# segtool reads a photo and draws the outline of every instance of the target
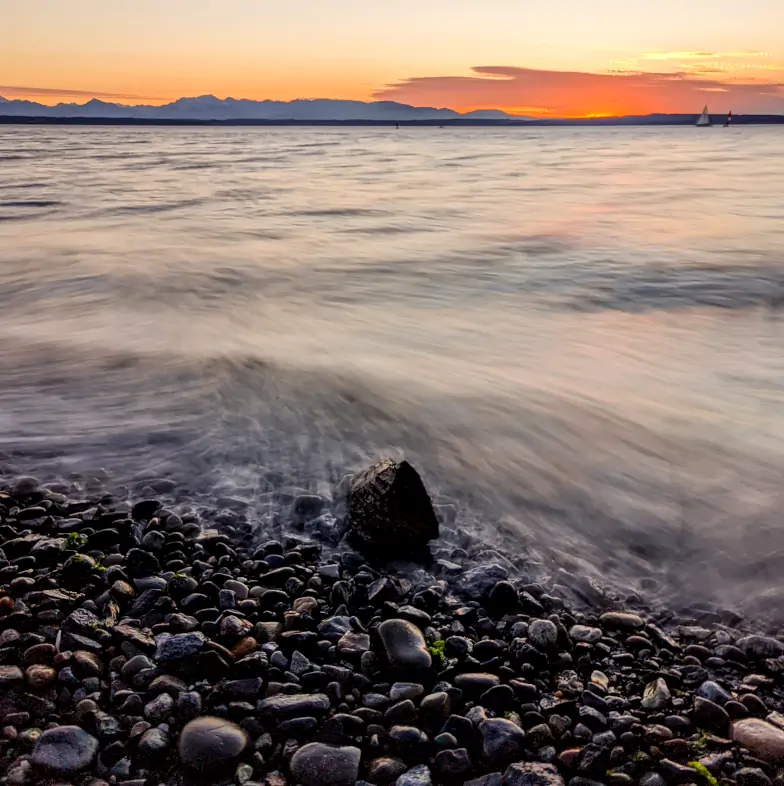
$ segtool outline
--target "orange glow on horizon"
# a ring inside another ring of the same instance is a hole
[[[701,73],[631,70],[596,72],[541,70],[508,66],[486,66],[473,68],[468,75],[415,77],[377,88],[379,83],[364,73],[361,82],[353,71],[341,68],[315,76],[307,69],[289,70],[283,78],[267,75],[256,79],[247,74],[240,82],[227,66],[212,73],[206,82],[197,73],[189,76],[140,73],[120,81],[104,74],[103,84],[94,84],[95,91],[83,89],[76,78],[65,87],[0,87],[0,95],[8,99],[24,99],[46,105],[61,103],[85,104],[93,98],[109,103],[163,105],[182,97],[213,95],[240,99],[288,101],[299,98],[329,98],[364,101],[385,100],[426,107],[447,107],[463,113],[479,110],[499,109],[513,116],[540,118],[602,118],[662,113],[698,114],[707,102],[713,113],[723,113],[730,109],[740,113],[784,113],[784,67],[770,68],[765,79]],[[686,58],[688,53],[678,52],[677,57]]]

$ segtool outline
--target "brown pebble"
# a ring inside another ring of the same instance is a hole
[[[25,650],[22,656],[22,665],[27,666],[37,664],[52,665],[57,652],[55,646],[49,643],[40,643],[32,646]]]
[[[230,663],[234,662],[235,657],[230,650],[217,642],[209,639],[205,644],[205,649],[213,650],[225,658]]]
[[[36,689],[46,688],[54,682],[57,676],[57,672],[51,667],[39,664],[35,664],[27,668],[25,672],[26,679],[31,688]]]
[[[257,641],[251,637],[245,637],[238,642],[231,650],[232,655],[238,660],[255,651],[259,646]]]
[[[100,676],[103,671],[103,664],[98,656],[92,653],[85,651],[76,651],[73,656],[73,665],[74,673],[78,676],[85,677]]]
[[[558,756],[559,761],[566,767],[570,767],[581,750],[580,748],[570,748],[572,749],[567,749],[561,752]]]
[[[0,615],[8,614],[12,612],[14,608],[14,602],[12,598],[8,596],[0,597]]]
[[[305,613],[312,614],[319,608],[319,603],[317,599],[309,596],[302,596],[294,600],[292,606],[295,611],[301,614]]]

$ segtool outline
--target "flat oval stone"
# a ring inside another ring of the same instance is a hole
[[[97,755],[99,745],[98,740],[78,726],[62,726],[44,731],[38,739],[32,754],[32,761],[35,765],[57,773],[64,774],[74,773],[89,767]]]
[[[607,612],[601,615],[600,620],[601,624],[609,629],[620,630],[635,630],[643,627],[644,623],[643,619],[637,615],[629,612]]]
[[[259,717],[265,720],[277,721],[301,717],[321,717],[330,709],[330,702],[328,696],[321,694],[295,694],[293,695],[277,695],[262,700],[257,707]]]
[[[248,743],[247,734],[237,725],[220,718],[205,716],[191,721],[184,727],[180,735],[178,748],[180,759],[185,765],[197,769],[209,769],[230,764],[242,754]]]
[[[471,694],[480,694],[500,684],[500,679],[497,675],[488,673],[466,673],[458,675],[454,679],[454,684],[459,688]]]
[[[421,670],[428,669],[432,664],[432,658],[426,647],[425,640],[419,628],[408,621],[397,619],[391,619],[379,624],[378,632],[383,644],[390,664],[394,669],[403,670]]]

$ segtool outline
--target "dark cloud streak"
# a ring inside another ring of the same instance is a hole
[[[112,99],[125,100],[160,100],[152,97],[131,94],[113,93],[99,91],[79,90],[72,90],[56,88],[18,86],[0,86],[0,95],[17,98],[37,97],[82,98]]]

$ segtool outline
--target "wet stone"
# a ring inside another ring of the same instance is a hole
[[[425,640],[419,628],[410,622],[399,619],[391,619],[381,623],[378,628],[378,633],[382,641],[390,666],[397,670],[423,670],[429,668],[433,662],[426,646]]]

